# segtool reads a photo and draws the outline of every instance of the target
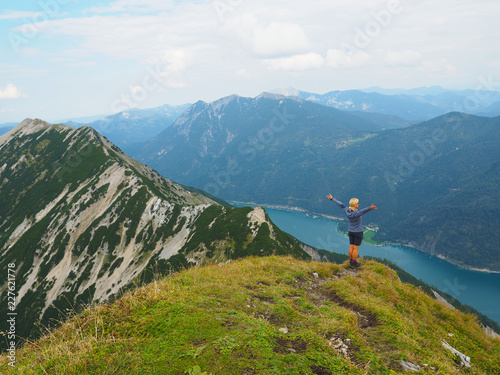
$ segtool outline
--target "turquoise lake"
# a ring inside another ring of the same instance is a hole
[[[470,305],[483,314],[500,324],[500,274],[485,273],[460,269],[448,262],[409,247],[385,246],[377,246],[363,243],[358,251],[361,257],[365,255],[388,259],[417,278],[434,287],[451,295],[464,304]],[[337,222],[320,216],[298,212],[274,209],[265,207],[272,221],[285,232],[289,233],[301,241],[315,247],[347,255],[349,243],[347,237],[337,231]],[[332,211],[333,215],[340,213]]]

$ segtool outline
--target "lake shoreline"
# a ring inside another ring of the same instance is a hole
[[[262,206],[260,207],[293,212],[305,213],[307,216],[318,217],[338,221],[345,221],[345,218],[332,215],[323,214],[309,211],[302,208],[283,205],[249,202],[229,201],[230,204],[235,205]],[[500,274],[500,271],[495,271],[487,269],[482,269],[469,266],[465,266],[457,263],[456,262],[438,254],[431,254],[418,248],[414,244],[408,243],[404,244],[400,243],[387,242],[383,243],[376,243],[370,240],[370,244],[376,246],[396,246],[409,247],[429,255],[433,255],[451,264],[460,269],[470,271],[489,274]],[[346,234],[338,230],[338,232],[346,236]]]
[[[500,271],[494,271],[486,269],[474,268],[476,267],[463,266],[441,255],[434,255],[437,257],[454,265],[458,268],[470,271],[485,273],[492,274],[500,274]]]

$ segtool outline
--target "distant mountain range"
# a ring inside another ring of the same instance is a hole
[[[10,130],[18,124],[16,123],[3,123],[5,124],[0,124],[0,135],[7,133]]]
[[[380,205],[380,209],[371,215],[369,220],[381,225],[377,239],[411,244],[423,250],[446,258],[460,265],[500,271],[500,253],[495,241],[500,238],[498,217],[490,205],[499,199],[500,117],[488,118],[456,113],[440,116],[429,121],[397,129],[390,129],[389,121],[384,125],[356,112],[342,111],[293,96],[287,97],[276,94],[265,94],[255,98],[229,97],[210,103],[198,102],[190,108],[170,127],[135,151],[132,155],[175,181],[200,188],[228,200],[277,204],[331,214],[336,211],[324,197],[330,192],[346,203],[352,195],[357,196],[367,205],[373,202]]]
[[[99,120],[103,120],[110,115],[91,115],[93,116],[73,117],[64,119],[60,119],[56,122],[64,124],[68,122],[71,122],[81,124],[88,124]]]
[[[358,90],[363,92],[372,93],[378,93],[386,95],[398,95],[421,96],[425,96],[429,95],[434,96],[442,94],[447,92],[451,92],[453,90],[448,90],[438,86],[425,87],[421,87],[410,89],[399,89],[397,88],[393,89],[389,89],[383,88],[376,86],[364,89]]]
[[[427,120],[447,113],[456,111],[492,117],[500,115],[500,92],[494,91],[482,91],[466,90],[458,91],[446,90],[440,87],[432,87],[407,90],[396,89],[392,90],[377,88],[373,88],[362,90],[355,90],[333,91],[323,94],[311,93],[290,88],[273,90],[274,93],[290,96],[295,96],[324,105],[348,111],[361,111],[394,115],[410,121],[418,121]]]
[[[424,100],[420,100],[410,96],[404,95],[386,95],[375,93],[370,93],[354,90],[349,90],[345,91],[334,91],[321,95],[304,92],[300,92],[300,97],[327,106],[348,111],[359,111],[379,113],[398,116],[411,121],[418,121],[438,116],[446,112],[437,106]]]
[[[486,90],[489,83],[485,82],[482,90],[448,90],[438,86],[409,89],[385,89],[378,87],[356,90],[337,90],[322,94],[308,92],[290,88],[272,90],[271,93],[287,96],[294,96],[323,105],[347,111],[355,111],[359,116],[363,115],[368,116],[371,121],[376,121],[375,113],[394,116],[389,127],[403,127],[409,124],[427,120],[451,112],[460,112],[489,117],[500,116],[500,92],[492,90]],[[189,108],[190,104],[176,106],[166,105],[160,107],[147,109],[132,109],[108,116],[104,115],[89,116],[62,120],[56,122],[75,127],[86,126],[91,126],[125,151],[132,152],[137,143],[148,141],[173,123],[183,112]],[[0,124],[0,135],[14,127],[17,123]],[[385,117],[381,120],[387,123],[389,118]]]
[[[160,107],[148,109],[129,109],[107,117],[87,123],[79,123],[72,121],[66,121],[61,123],[74,127],[89,126],[96,130],[122,149],[126,150],[135,143],[147,141],[171,125],[191,104],[176,106],[164,105]]]
[[[0,271],[6,275],[8,266],[15,274],[16,302],[16,336],[31,339],[41,330],[36,325],[49,326],[62,318],[70,310],[79,310],[82,305],[114,298],[123,290],[191,265],[225,261],[252,255],[282,254],[307,259],[333,255],[327,252],[322,255],[280,231],[270,220],[263,208],[235,208],[223,206],[206,196],[162,178],[158,173],[130,158],[90,127],[73,128],[63,125],[51,125],[40,120],[27,119],[8,133],[0,136]],[[0,284],[1,298],[7,302],[7,277]],[[0,314],[7,316],[8,306],[6,302],[0,305]]]
[[[491,90],[448,90],[438,86],[433,87],[409,89],[385,89],[377,87],[358,90],[337,90],[322,94],[308,92],[290,88],[273,90],[272,93],[287,96],[294,96],[320,104],[342,110],[351,111],[370,116],[371,121],[375,121],[375,114],[394,115],[392,125],[401,127],[452,112],[458,111],[482,116],[493,117],[500,115],[500,92]],[[175,106],[165,105],[160,107],[148,109],[132,109],[108,116],[100,115],[62,120],[58,122],[75,127],[87,125],[91,126],[127,152],[131,152],[135,147],[135,143],[147,141],[158,134],[173,123],[191,104]],[[17,123],[0,124],[0,135],[17,125]],[[387,122],[387,117],[382,120]]]

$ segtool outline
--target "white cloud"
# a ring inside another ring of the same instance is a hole
[[[326,59],[328,67],[335,68],[350,68],[361,67],[365,65],[370,61],[370,57],[367,53],[362,51],[356,52],[346,52],[341,50],[335,49],[331,49],[327,51]]]
[[[39,49],[34,48],[30,47],[20,47],[19,50],[19,54],[24,57],[29,58],[39,58],[45,56],[49,56],[49,54]]]
[[[156,50],[153,46],[158,45],[160,38],[168,38],[170,34],[169,30],[163,26],[161,33],[158,17],[150,16],[139,16],[135,17],[125,16],[121,17],[115,16],[91,16],[93,17],[75,18],[70,18],[49,21],[47,25],[47,31],[56,36],[60,35],[81,38],[79,48],[82,53],[88,54],[99,53],[120,58],[129,58],[145,54],[152,49]]]
[[[185,72],[193,63],[196,53],[195,49],[187,49],[174,49],[165,51],[162,57],[158,58],[153,58],[146,61],[147,67],[147,71],[164,87],[178,88],[185,87],[186,83],[184,77]]]
[[[20,11],[0,11],[4,36],[14,33],[27,41],[20,45],[19,52],[5,47],[0,65],[0,91],[5,92],[7,83],[12,82],[30,95],[30,99],[16,101],[32,108],[44,102],[50,112],[48,101],[64,102],[66,111],[82,109],[74,104],[90,98],[95,102],[85,101],[89,107],[100,105],[107,111],[110,98],[115,98],[117,89],[124,95],[139,97],[138,87],[131,93],[129,85],[141,86],[143,77],[154,90],[163,90],[161,95],[151,95],[142,105],[160,105],[162,101],[176,103],[215,99],[228,93],[259,92],[264,88],[289,85],[312,92],[373,86],[463,85],[475,87],[478,76],[499,71],[498,29],[498,0],[482,0],[473,3],[448,0],[433,3],[429,0],[404,2],[402,12],[392,15],[390,22],[380,22],[380,33],[369,28],[388,7],[388,0],[354,2],[346,0],[277,1],[259,0],[215,0],[229,6],[221,18],[214,7],[214,1],[134,0],[113,0],[81,2],[71,1],[71,6],[61,7],[61,12],[44,22],[32,23],[44,19],[41,4],[55,3],[59,0],[34,1],[30,7],[22,2],[11,2],[9,7]],[[372,32],[365,47],[356,44],[357,29]],[[96,61],[100,69],[77,69],[74,65],[88,65]],[[151,69],[159,80],[152,81],[146,69]],[[327,68],[338,69],[341,74],[328,74]],[[343,48],[346,43],[358,48],[349,49]],[[165,87],[184,87],[180,90],[169,90]],[[53,60],[66,66],[54,67]],[[103,88],[97,92],[91,89],[97,86]]]
[[[282,23],[272,22],[267,27],[255,29],[253,38],[254,46],[254,50],[257,54],[267,56],[274,56],[286,54],[300,53],[306,50],[310,44],[304,31],[299,25],[290,23]]]
[[[141,94],[144,90],[145,89],[141,86],[136,86],[132,85],[128,87],[130,88],[129,89],[132,94]]]
[[[17,99],[23,97],[27,97],[27,95],[21,93],[19,89],[14,85],[12,84],[8,84],[5,89],[0,88],[0,99]]]
[[[181,4],[176,7],[174,11],[167,13],[143,14],[131,14],[93,15],[86,17],[79,17],[59,19],[54,19],[43,22],[43,28],[38,23],[32,24],[35,29],[53,39],[58,40],[60,45],[68,46],[71,42],[72,48],[59,51],[64,56],[65,52],[75,57],[75,50],[81,57],[99,54],[120,59],[132,60],[153,58],[162,56],[166,49],[179,48],[194,48],[203,44],[204,48],[214,42],[213,35],[216,31],[216,16],[211,19],[206,17],[206,10],[210,5],[200,6],[196,8]],[[15,27],[13,31],[23,34],[23,27]],[[152,6],[154,2],[147,2]]]
[[[13,19],[20,19],[27,18],[31,20],[36,18],[37,17],[42,13],[39,12],[25,11],[7,10],[0,14],[0,20]]]
[[[15,80],[38,77],[47,74],[48,70],[32,66],[4,64],[0,63],[0,79],[4,78],[3,81],[10,80]]]
[[[87,9],[88,12],[103,13],[115,13],[119,12],[140,13],[159,11],[167,11],[172,9],[175,5],[175,0],[118,0],[104,7],[95,7]]]
[[[238,77],[249,78],[250,76],[250,75],[245,68],[241,68],[237,70],[236,74]]]
[[[459,71],[459,69],[453,65],[454,64],[449,63],[447,59],[442,58],[437,61],[424,61],[419,67],[418,71],[425,73],[443,73],[446,75],[452,75],[450,76],[456,75]]]
[[[320,55],[316,53],[310,52],[312,53],[296,55],[289,57],[272,59],[268,59],[264,60],[270,69],[277,70],[299,71],[303,71],[313,69],[317,69],[323,67],[325,63],[325,59]]]
[[[165,75],[177,73],[184,71],[192,62],[193,52],[186,49],[173,49],[165,52],[162,58],[162,62],[165,64],[164,71]]]
[[[403,51],[388,51],[385,56],[384,62],[391,66],[416,66],[420,65],[421,59],[421,54],[415,51],[409,50],[405,50]]]
[[[47,60],[52,63],[71,67],[86,67],[98,65],[96,61],[91,61],[69,57],[63,56],[65,57],[53,57]]]

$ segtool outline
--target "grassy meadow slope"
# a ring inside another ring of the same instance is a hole
[[[18,351],[14,374],[305,374],[394,374],[403,372],[402,360],[420,366],[420,374],[500,374],[500,341],[486,336],[475,317],[443,306],[417,288],[401,282],[394,271],[374,261],[367,261],[361,269],[352,270],[343,265],[303,261],[288,257],[247,258],[223,264],[192,268],[159,280],[127,294],[113,304],[100,304],[74,317],[52,333]],[[462,367],[460,358],[444,347],[443,342],[470,357],[471,368]],[[0,359],[0,370],[7,369],[7,359],[4,354]]]

